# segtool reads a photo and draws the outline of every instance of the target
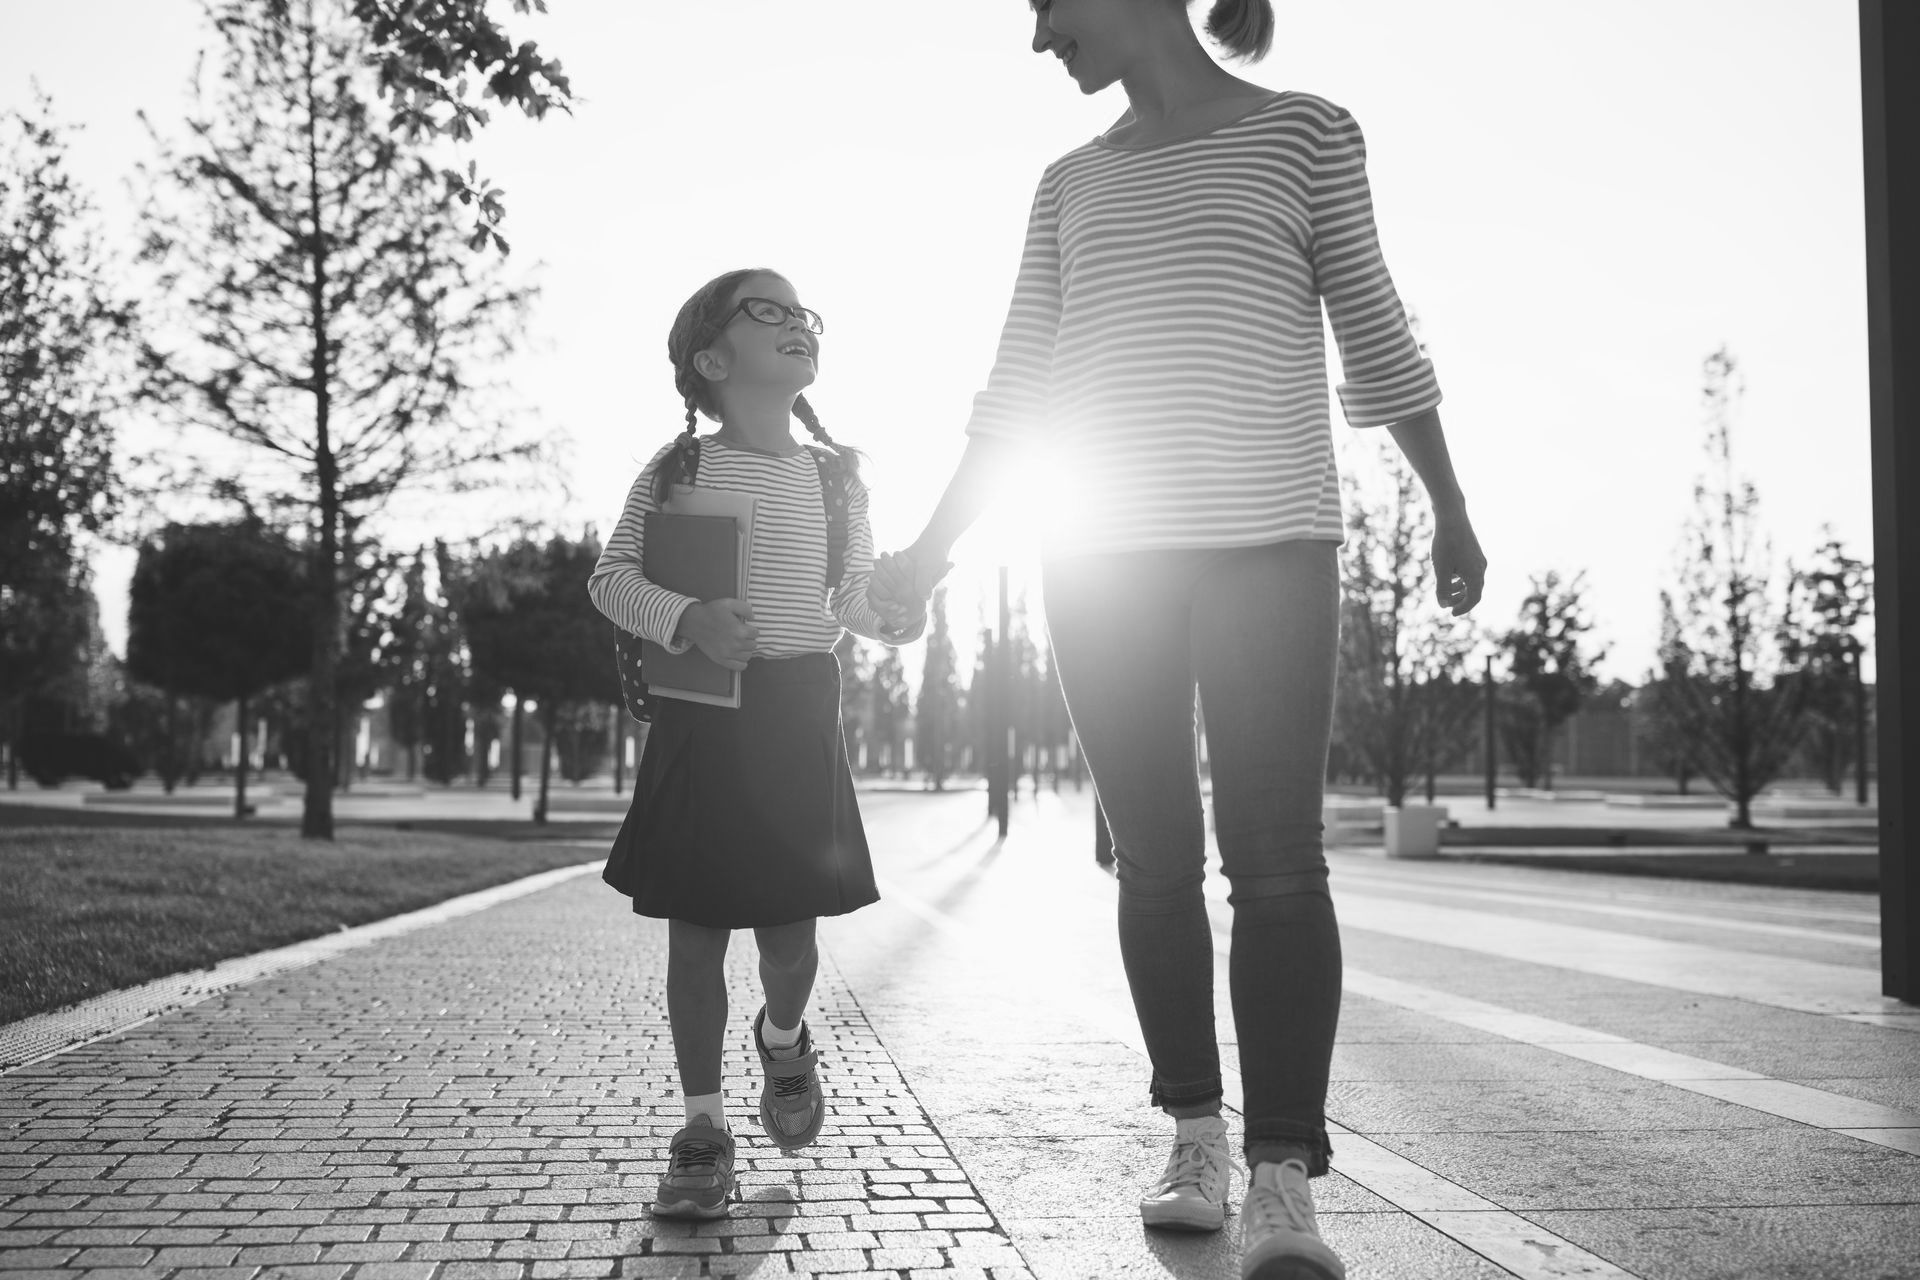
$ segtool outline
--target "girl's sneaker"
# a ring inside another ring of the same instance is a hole
[[[1224,1120],[1215,1115],[1189,1123],[1189,1137],[1178,1137],[1162,1177],[1140,1200],[1141,1217],[1145,1226],[1209,1232],[1223,1227],[1233,1164]]]
[[[659,1217],[713,1219],[727,1216],[734,1185],[734,1139],[729,1131],[713,1126],[705,1116],[696,1116],[693,1122],[676,1133],[670,1143],[667,1168],[660,1181],[652,1213]]]
[[[1319,1238],[1305,1164],[1291,1159],[1281,1164],[1265,1163],[1255,1165],[1241,1214],[1241,1280],[1345,1280],[1345,1267],[1335,1253]]]
[[[753,1034],[764,1075],[759,1111],[761,1125],[771,1139],[785,1151],[812,1145],[823,1127],[826,1111],[823,1092],[818,1077],[818,1056],[811,1043],[810,1032],[803,1020],[796,1051],[774,1058],[761,1035],[766,1013],[764,1005],[753,1019]]]

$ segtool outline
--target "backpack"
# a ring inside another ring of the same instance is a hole
[[[827,562],[824,582],[829,594],[840,586],[844,577],[850,498],[847,469],[840,458],[828,450],[807,446],[818,471],[827,526]],[[642,647],[640,638],[616,627],[615,656],[624,706],[634,721],[651,724],[653,700],[647,689],[641,666]],[[700,461],[698,440],[689,449],[676,449],[666,465],[677,466],[678,473],[672,484],[694,485]]]

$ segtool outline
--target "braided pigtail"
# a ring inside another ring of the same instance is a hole
[[[815,439],[835,456],[848,478],[858,478],[860,455],[858,450],[840,444],[833,440],[821,423],[818,416],[804,395],[798,395],[795,400],[792,412]]]
[[[686,421],[683,432],[675,439],[671,452],[662,458],[653,480],[653,494],[656,505],[664,506],[674,484],[683,483],[691,476],[697,463],[698,445],[696,436],[699,410],[694,397],[689,395],[685,397]]]
[[[674,368],[675,386],[685,406],[686,425],[653,478],[653,491],[657,503],[664,505],[673,485],[692,477],[698,454],[697,431],[699,415],[717,418],[718,409],[710,382],[695,367],[695,358],[717,339],[737,288],[754,275],[771,274],[760,269],[730,271],[707,282],[683,304],[670,331],[667,344],[669,358]]]

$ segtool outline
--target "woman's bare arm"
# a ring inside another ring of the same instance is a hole
[[[1434,509],[1435,529],[1432,552],[1438,602],[1457,616],[1470,612],[1482,597],[1487,563],[1468,515],[1464,495],[1454,469],[1437,408],[1386,428],[1424,485]]]

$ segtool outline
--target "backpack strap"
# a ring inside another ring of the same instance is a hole
[[[851,492],[845,461],[829,450],[810,447],[819,474],[827,531],[827,563],[825,582],[829,594],[838,589],[844,579],[846,554],[849,537],[848,527]]]
[[[652,719],[652,699],[647,689],[641,663],[641,642],[638,637],[615,628],[615,657],[624,705],[631,718],[642,724],[650,724]],[[671,468],[673,478],[669,485],[692,485],[696,482],[701,456],[698,438],[694,437],[683,444],[677,444],[661,465]]]

